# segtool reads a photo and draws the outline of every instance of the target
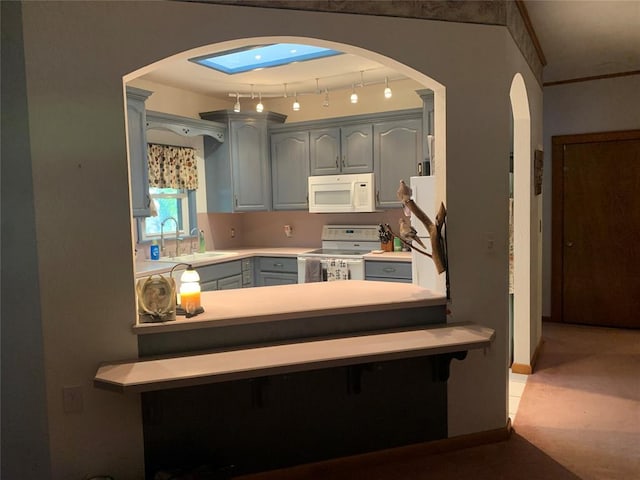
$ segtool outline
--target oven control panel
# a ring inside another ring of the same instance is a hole
[[[378,229],[378,225],[356,225],[352,226],[338,225],[324,225],[322,232],[322,241],[336,241],[359,242],[379,242]]]

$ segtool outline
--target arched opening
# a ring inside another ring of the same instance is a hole
[[[512,370],[518,373],[530,373],[532,352],[531,345],[531,336],[535,307],[535,277],[536,253],[532,249],[532,227],[535,220],[532,215],[532,172],[531,125],[529,101],[523,76],[519,73],[514,76],[510,91],[510,96],[513,119],[513,220],[512,253],[513,329],[511,333],[513,339]]]

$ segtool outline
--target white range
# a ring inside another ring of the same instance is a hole
[[[304,283],[344,279],[357,280],[364,280],[365,275],[364,260],[364,255],[381,247],[378,232],[379,225],[324,225],[322,232],[322,248],[317,250],[298,255],[298,283]]]

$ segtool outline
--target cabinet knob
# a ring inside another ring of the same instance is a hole
[[[236,208],[238,205],[238,200],[237,196],[234,196],[234,201]]]
[[[335,164],[336,168],[339,168],[339,156],[336,156],[336,162]]]
[[[346,156],[343,156],[342,161],[342,166],[345,167],[346,165]]]
[[[574,242],[568,241],[566,244],[567,247],[573,247],[574,244],[572,243]]]

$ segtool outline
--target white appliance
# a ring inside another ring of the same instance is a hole
[[[432,259],[413,250],[412,251],[412,283],[416,284],[422,287],[444,294],[445,292],[445,275],[437,273],[434,263]],[[435,222],[436,206],[436,176],[415,176],[410,178],[410,186],[412,190],[412,198],[417,205],[428,215],[431,220]],[[416,229],[418,236],[427,247],[427,252],[431,253],[430,235],[425,226],[416,218],[412,214],[411,221],[412,226]]]
[[[299,254],[297,258],[298,266],[298,283],[303,283],[315,281],[327,281],[343,279],[364,280],[365,276],[364,261],[364,255],[380,247],[380,242],[378,234],[379,225],[324,225],[322,232],[322,248],[303,254]]]
[[[308,176],[309,208],[310,213],[337,213],[360,212],[375,212],[375,198],[374,173],[358,174]]]

